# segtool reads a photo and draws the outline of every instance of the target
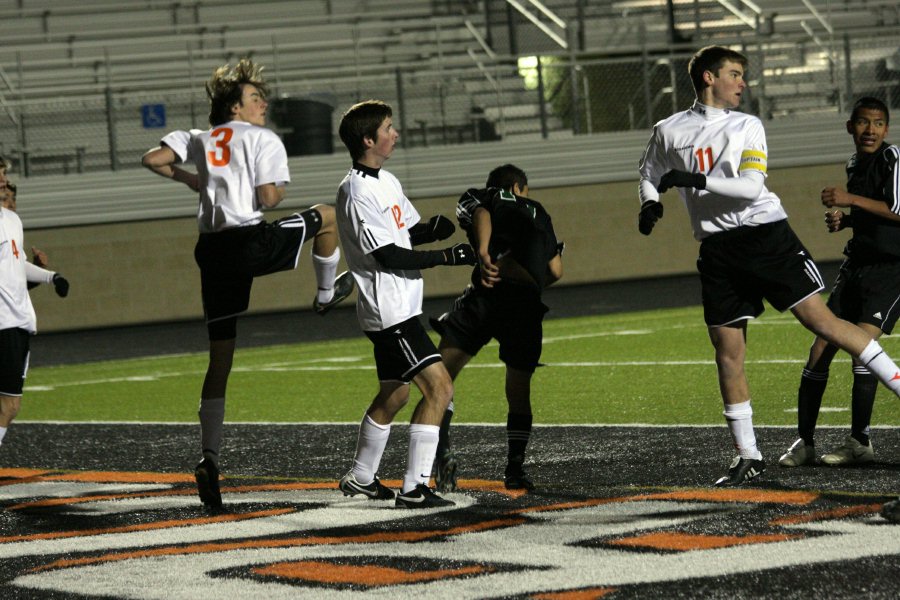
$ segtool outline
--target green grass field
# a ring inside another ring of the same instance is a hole
[[[549,320],[545,322],[543,361],[548,365],[536,372],[532,393],[535,423],[634,424],[723,424],[712,350],[699,306],[646,312]],[[357,422],[377,388],[370,342],[361,335],[352,339],[238,350],[229,386],[227,420],[274,422]],[[206,360],[205,353],[89,363],[73,366],[33,368],[29,373],[19,420],[96,421],[168,421],[194,423]],[[798,378],[813,337],[791,317],[769,309],[762,318],[750,323],[747,367],[757,425],[795,425]],[[456,383],[456,423],[505,422],[506,410],[503,394],[504,370],[492,343],[465,369]],[[849,425],[850,358],[840,353],[834,364],[819,423],[823,425]],[[882,387],[875,408],[872,425],[900,425],[900,402]],[[882,344],[895,358],[900,357],[900,343],[887,337]],[[409,420],[409,405],[397,421]]]

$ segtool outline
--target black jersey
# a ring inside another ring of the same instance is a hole
[[[893,213],[900,214],[900,171],[898,165],[900,150],[897,146],[884,143],[874,154],[856,153],[849,160],[846,169],[848,178],[847,189],[849,193],[885,202]],[[861,263],[871,263],[900,260],[900,221],[893,221],[854,207],[851,211],[851,221],[854,232],[844,251],[846,255]]]
[[[472,246],[478,248],[471,225],[474,212],[480,206],[491,214],[492,233],[489,245],[489,253],[493,259],[506,255],[512,256],[532,277],[542,290],[547,285],[548,263],[556,254],[558,242],[549,215],[539,202],[495,188],[473,189],[462,195],[457,206],[457,217],[461,226],[466,232]],[[480,276],[477,265],[472,276],[473,283],[480,286]]]

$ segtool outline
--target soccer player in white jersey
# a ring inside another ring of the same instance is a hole
[[[28,283],[53,283],[57,294],[61,297],[68,295],[69,283],[60,274],[47,270],[27,261],[22,222],[14,211],[2,206],[0,210],[0,445],[20,408],[24,382],[27,372],[30,353],[30,337],[36,333],[36,315],[28,291]],[[0,156],[0,192],[5,192],[7,185],[6,172],[8,163]]]
[[[739,105],[746,83],[744,78],[747,59],[741,53],[719,46],[709,46],[698,51],[687,66],[697,95],[693,106],[656,124],[640,164],[640,197],[639,230],[647,236],[664,212],[659,195],[676,186],[688,210],[695,238],[700,241],[698,268],[701,278],[704,317],[715,353],[720,391],[725,405],[724,413],[737,454],[726,474],[714,483],[718,486],[737,486],[758,476],[766,467],[753,430],[750,392],[744,369],[748,320],[761,315],[765,298],[779,311],[790,310],[801,323],[818,336],[855,357],[896,394],[900,395],[900,370],[870,335],[855,325],[834,316],[818,293],[825,287],[811,256],[791,229],[779,198],[765,187],[767,172],[767,147],[764,129],[759,118],[732,110]]]
[[[201,273],[201,292],[209,338],[209,362],[202,390],[199,411],[202,459],[195,470],[200,500],[213,510],[223,506],[219,486],[219,457],[222,441],[227,380],[233,363],[237,317],[248,309],[253,278],[295,268],[303,242],[312,239],[313,264],[319,290],[312,306],[321,315],[352,293],[354,283],[348,272],[335,277],[340,255],[333,207],[320,204],[270,223],[265,222],[262,210],[275,208],[285,197],[285,186],[290,180],[286,149],[277,135],[265,127],[268,90],[257,65],[244,58],[233,69],[226,65],[217,69],[205,87],[210,101],[210,130],[173,131],[163,138],[160,146],[145,153],[141,164],[159,175],[181,182],[199,194],[198,222],[200,234],[194,254]],[[176,164],[192,162],[197,173],[188,172]]]
[[[17,186],[12,182],[7,180],[5,190],[0,186],[0,205],[14,212],[17,212]],[[47,254],[36,247],[32,246],[32,262],[37,266],[47,268],[49,261]],[[32,289],[40,284],[40,282],[28,282],[28,290]],[[0,161],[5,160],[1,156]]]
[[[361,422],[353,467],[339,482],[339,489],[346,495],[361,494],[376,500],[393,500],[396,495],[379,481],[377,475],[394,416],[408,403],[410,381],[414,382],[424,396],[415,408],[411,420],[407,469],[395,505],[407,508],[428,508],[453,505],[450,501],[435,494],[428,485],[437,446],[441,420],[453,394],[453,384],[438,352],[418,318],[422,311],[423,283],[420,269],[443,265],[475,265],[475,253],[471,246],[461,243],[442,250],[420,251],[411,249],[414,245],[445,239],[456,229],[449,219],[439,215],[422,224],[418,213],[403,191],[398,179],[382,167],[392,153],[399,135],[392,125],[392,109],[383,102],[372,100],[355,104],[342,117],[339,133],[353,160],[352,168],[341,183],[337,195],[337,221],[342,247],[358,287],[357,314],[362,329],[372,342],[380,388]]]

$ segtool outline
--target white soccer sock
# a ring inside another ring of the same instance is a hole
[[[432,467],[438,444],[440,427],[435,425],[417,424],[411,424],[409,430],[409,449],[407,469],[404,479],[401,493],[411,492],[418,484],[428,485],[431,475]]]
[[[312,258],[318,288],[317,295],[317,299],[319,303],[327,303],[334,297],[334,282],[341,254],[339,248],[336,248],[334,253],[328,257],[319,256],[313,253]]]
[[[363,485],[371,483],[378,471],[383,452],[387,444],[390,432],[390,424],[382,425],[377,423],[366,413],[361,423],[359,431],[356,452],[352,469],[352,473],[358,482]]]
[[[871,340],[861,353],[858,358],[868,369],[873,374],[887,387],[896,395],[900,396],[900,370],[894,362],[884,351],[880,345],[876,340]]]
[[[201,448],[204,457],[208,458],[218,465],[218,456],[220,452],[223,434],[225,407],[225,397],[212,399],[201,398],[200,405],[198,412],[201,429]]]
[[[752,410],[750,400],[741,403],[725,405],[724,415],[731,433],[734,445],[740,456],[744,458],[761,459],[762,455],[757,446],[752,420]]]
[[[2,445],[2,441],[6,434],[8,428],[6,427],[0,427],[0,445]]]

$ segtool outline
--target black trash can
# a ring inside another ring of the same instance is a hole
[[[269,115],[281,134],[288,156],[297,156],[333,153],[333,138],[332,115],[334,108],[331,104],[317,100],[301,98],[281,98],[271,101],[269,109]]]

